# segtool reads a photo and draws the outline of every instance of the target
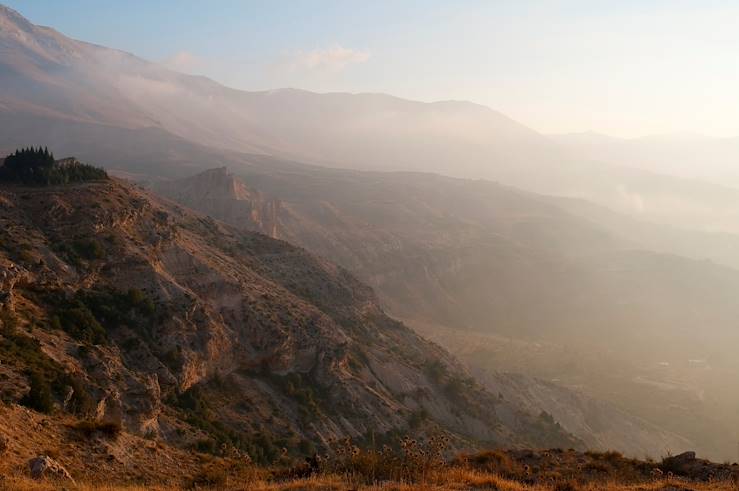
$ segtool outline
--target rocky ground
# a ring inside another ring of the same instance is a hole
[[[132,490],[220,489],[277,491],[286,490],[460,490],[481,489],[515,491],[589,491],[593,490],[690,491],[737,490],[738,465],[712,463],[698,458],[690,452],[656,462],[628,459],[615,452],[600,453],[558,449],[542,450],[500,450],[450,456],[437,461],[420,457],[412,452],[382,453],[363,450],[342,454],[340,444],[331,449],[320,463],[293,461],[266,467],[254,465],[236,455],[219,456],[177,449],[163,443],[142,438],[123,432],[114,436],[99,433],[83,434],[75,429],[75,418],[48,418],[19,406],[0,406],[0,490],[89,490],[93,489]]]

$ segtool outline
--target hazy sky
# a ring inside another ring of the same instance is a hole
[[[624,137],[658,133],[691,132],[719,136],[739,136],[739,1],[620,0],[542,1],[446,0],[331,1],[145,0],[109,1],[93,0],[0,0],[38,24],[50,25],[72,37],[126,50],[148,59],[167,63],[183,71],[204,74],[232,87],[247,89],[295,87],[318,91],[384,92],[419,100],[464,99],[486,104],[541,132],[554,133],[592,130]]]

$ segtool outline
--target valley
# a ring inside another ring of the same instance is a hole
[[[620,72],[594,102],[587,77],[561,81],[558,74],[602,56],[624,43],[610,42],[569,62],[545,54],[561,24],[530,34],[532,42],[491,43],[477,62],[459,72],[446,47],[478,39],[459,29],[480,6],[399,6],[379,27],[360,18],[383,3],[358,7],[341,25],[368,48],[319,47],[339,31],[323,28],[320,36],[296,17],[306,4],[286,8],[233,3],[194,13],[186,7],[105,5],[131,31],[110,29],[108,13],[39,8],[39,0],[17,8],[54,21],[54,28],[0,4],[0,489],[255,489],[256,490],[438,489],[532,491],[735,490],[739,474],[739,173],[735,171],[736,137],[669,132],[639,137],[614,137],[596,131],[555,131],[543,124],[556,103],[562,128],[567,117],[619,124],[618,111],[634,110],[619,83]],[[457,35],[421,45],[384,44],[386,32],[431,21],[428,12]],[[599,15],[556,6],[487,5],[513,26],[537,13],[572,20]],[[633,132],[656,121],[653,93]],[[407,68],[411,90],[382,93]],[[458,91],[485,94],[490,106],[452,97]],[[633,71],[631,54],[599,70]],[[200,54],[183,47],[211,27]],[[576,104],[555,101],[557,94],[577,85]],[[349,15],[337,6],[317,8],[309,16]],[[485,28],[485,36],[511,36],[507,29]],[[291,44],[307,35],[316,49]],[[304,84],[273,85],[272,80],[303,80]],[[537,115],[525,125],[509,115]],[[589,45],[582,36],[568,50]],[[400,59],[413,49],[425,56]]]

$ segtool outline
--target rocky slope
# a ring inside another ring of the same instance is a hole
[[[343,269],[284,242],[234,228],[160,200],[117,180],[62,187],[34,188],[0,186],[0,277],[3,291],[0,390],[7,401],[20,401],[35,383],[32,373],[50,385],[55,407],[116,424],[135,434],[158,436],[179,446],[198,445],[206,449],[222,444],[239,447],[266,461],[275,457],[279,445],[307,450],[333,437],[388,438],[397,433],[448,432],[459,445],[578,445],[576,441],[553,423],[531,416],[479,387],[448,354],[382,313],[372,291]]]

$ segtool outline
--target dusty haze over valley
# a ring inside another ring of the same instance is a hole
[[[392,489],[570,489],[737,489],[739,449],[739,119],[734,109],[737,75],[724,69],[739,41],[728,20],[739,21],[737,8],[700,2],[594,5],[578,1],[374,4],[349,11],[346,4],[222,2],[197,14],[196,3],[120,6],[75,1],[75,15],[54,2],[39,0],[0,7],[0,489],[55,489],[56,484],[92,490],[102,482],[123,487],[246,489]],[[670,54],[658,57],[667,40],[681,50],[683,67]],[[680,93],[682,108],[665,100]],[[705,70],[687,75],[691,62]],[[670,78],[663,95],[654,87]],[[609,86],[598,69],[615,78]]]

